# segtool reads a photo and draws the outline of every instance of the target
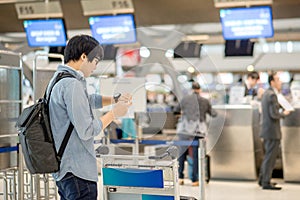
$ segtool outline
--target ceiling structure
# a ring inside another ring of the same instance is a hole
[[[158,33],[161,29],[166,30],[175,30],[187,35],[209,35],[209,38],[204,39],[203,43],[223,43],[222,32],[221,26],[219,22],[219,9],[214,7],[214,0],[132,0],[135,11],[135,19],[137,27],[145,27],[154,26],[153,31]],[[273,0],[272,8],[273,12],[275,35],[268,41],[275,41],[300,40],[300,0]],[[1,15],[0,22],[0,40],[3,42],[11,42],[26,41],[25,34],[15,34],[18,33],[24,33],[23,24],[23,20],[18,19],[17,14],[13,0],[0,0],[0,11]],[[80,0],[60,0],[61,5],[66,25],[67,31],[85,30],[89,30],[88,17],[83,15],[83,11],[81,5]]]

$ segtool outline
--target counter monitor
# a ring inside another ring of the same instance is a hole
[[[264,38],[273,37],[274,34],[272,18],[272,12],[271,7],[267,6],[260,6],[262,7],[239,8],[220,9],[220,20],[221,20],[223,36],[225,40],[249,39],[252,38]]]
[[[35,20],[25,20],[23,23],[27,38],[28,44],[30,47],[59,46],[64,46],[66,45],[67,37],[63,19],[49,19],[45,20],[39,19],[40,20],[33,19]]]
[[[89,18],[89,22],[92,34],[100,43],[101,45],[112,44],[116,44],[135,43],[136,41],[136,34],[134,18],[133,14],[120,14],[122,15],[117,15],[97,16],[91,17]]]

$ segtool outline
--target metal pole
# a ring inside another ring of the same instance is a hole
[[[37,64],[37,58],[40,57],[47,56],[45,57],[56,58],[60,58],[62,60],[62,64],[64,64],[64,56],[60,54],[55,54],[49,53],[51,54],[45,53],[38,53],[40,54],[36,54],[33,61],[33,70],[32,68],[33,74],[33,101],[35,102],[37,98],[35,92],[36,94],[36,90],[37,84],[36,86],[37,78],[37,67],[36,62]]]
[[[178,164],[179,166],[178,162],[177,158],[172,161],[173,176],[174,192],[175,200],[180,200],[180,194],[179,190],[178,177],[179,176],[178,173]]]
[[[6,172],[3,172],[3,192],[4,200],[8,200],[8,183],[7,176]]]
[[[36,188],[35,187],[36,191],[36,196],[37,200],[40,199],[41,196],[40,191],[41,190],[40,185],[40,176],[41,175],[37,174],[35,176],[35,182],[36,180],[35,184]]]
[[[12,171],[13,171],[13,199],[17,199],[17,169],[14,168]]]
[[[45,200],[49,200],[50,198],[49,183],[49,176],[48,175],[44,175],[47,176],[46,181],[44,178],[44,193],[45,197],[44,198]]]
[[[22,149],[22,148],[19,142],[17,145],[18,146],[17,159],[17,168],[18,186],[18,199],[20,200],[24,200],[24,163]],[[21,90],[20,91],[21,109],[22,111],[23,109],[23,78],[24,74],[23,69],[22,55],[23,54],[19,53],[19,65],[21,69],[20,80],[20,86]],[[21,110],[20,112],[21,115]]]
[[[34,177],[31,173],[30,176],[30,198],[34,199]]]
[[[205,138],[200,138],[199,141],[198,155],[199,178],[199,183],[200,197],[199,195],[200,200],[205,200],[205,165],[206,147],[206,143]]]

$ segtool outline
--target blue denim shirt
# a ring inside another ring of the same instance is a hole
[[[57,151],[61,145],[63,139],[67,131],[70,121],[74,124],[74,129],[65,150],[64,154],[63,154],[59,172],[53,174],[54,179],[57,181],[61,180],[67,172],[71,172],[76,176],[86,180],[94,181],[98,181],[98,177],[96,159],[94,148],[94,136],[98,135],[102,128],[102,120],[94,118],[91,108],[102,108],[102,97],[99,95],[87,95],[86,79],[73,69],[67,66],[60,65],[54,75],[54,78],[60,71],[67,71],[75,76],[77,78],[65,78],[59,81],[53,88],[49,104],[49,111],[52,131]],[[51,78],[50,85],[53,80],[53,78]],[[46,94],[49,94],[48,89]]]

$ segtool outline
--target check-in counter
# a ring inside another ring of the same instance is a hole
[[[282,142],[281,140],[282,148],[282,158],[283,172],[284,180],[288,182],[300,182],[300,175],[299,171],[300,161],[300,120],[300,108],[296,108],[294,112],[292,112],[282,120]]]
[[[212,107],[217,111],[218,115],[217,117],[211,119],[208,135],[208,148],[209,146],[208,153],[210,156],[210,170],[212,179],[250,180],[256,180],[258,172],[262,159],[263,150],[261,141],[259,137],[259,113],[258,108],[254,108],[250,105],[216,105]]]

